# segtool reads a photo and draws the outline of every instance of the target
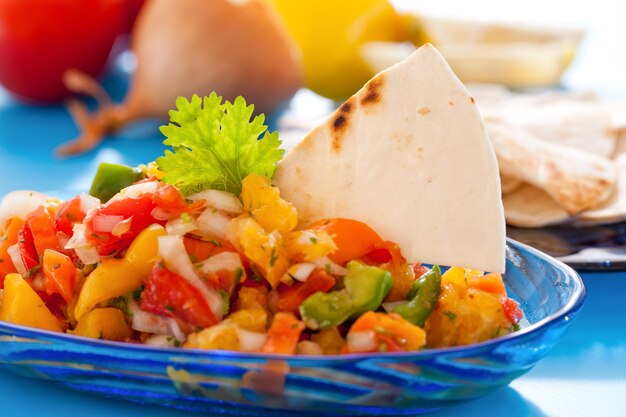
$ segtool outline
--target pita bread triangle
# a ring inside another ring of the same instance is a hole
[[[434,263],[503,273],[505,264],[505,225],[497,161],[474,101],[437,50],[428,43],[400,63],[378,74],[287,154],[278,167],[274,181],[279,186],[282,196],[296,206],[303,223],[334,217],[352,218],[367,223],[384,239],[397,242],[409,262]]]

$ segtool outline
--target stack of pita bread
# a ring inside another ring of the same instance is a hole
[[[577,94],[569,92],[552,92],[540,94],[514,94],[503,88],[484,86],[468,86],[477,101],[499,162],[506,219],[508,224],[519,227],[538,227],[569,222],[585,224],[611,223],[626,220],[626,103],[604,102],[591,94]]]

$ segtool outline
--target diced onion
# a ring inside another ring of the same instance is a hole
[[[231,217],[222,212],[212,208],[207,208],[196,220],[197,229],[204,237],[214,237],[220,239],[226,239],[226,232],[228,225],[231,220]]]
[[[327,257],[321,257],[311,262],[317,267],[321,269],[327,270],[333,275],[339,276],[343,276],[347,275],[347,269],[333,262]]]
[[[13,264],[17,271],[22,277],[26,277],[28,275],[28,271],[25,266],[21,256],[20,251],[18,244],[15,244],[7,248],[7,252],[10,257]]]
[[[97,250],[94,246],[88,246],[84,247],[74,248],[76,254],[84,265],[91,265],[95,264],[99,262],[101,258]]]
[[[299,235],[296,241],[299,245],[304,246],[310,245],[314,242],[316,242],[317,236],[313,231],[309,230],[302,230]]]
[[[222,252],[211,257],[196,266],[202,273],[207,274],[216,273],[220,271],[234,271],[238,268],[244,269],[240,257],[237,253],[231,252]]]
[[[151,212],[151,216],[155,219],[161,221],[170,220],[168,219],[172,218],[172,214],[169,212],[160,207],[155,207]]]
[[[92,226],[94,232],[111,233],[115,226],[120,222],[124,221],[124,216],[118,215],[100,215],[93,218]]]
[[[175,319],[158,315],[141,310],[135,301],[129,300],[128,306],[130,311],[132,314],[132,328],[137,331],[149,333],[173,336],[177,340],[181,342],[185,340],[186,336]]]
[[[257,351],[261,350],[267,339],[267,334],[250,331],[238,328],[237,327],[236,331],[239,342],[239,349],[246,352]]]
[[[162,334],[155,334],[144,341],[144,344],[153,346],[166,347],[175,347],[175,339],[174,337]]]
[[[113,197],[109,201],[109,202],[118,200],[126,198],[137,198],[142,196],[146,194],[151,194],[157,191],[158,183],[155,181],[148,181],[140,183],[131,185],[123,189]]]
[[[99,199],[95,197],[85,193],[83,193],[79,195],[80,201],[80,208],[83,213],[87,213],[94,208],[100,205],[100,203],[101,203]]]
[[[323,352],[319,344],[309,340],[305,340],[298,343],[296,347],[296,354],[313,355],[322,355]]]
[[[185,235],[185,234],[193,231],[197,228],[194,221],[190,218],[183,220],[185,219],[179,218],[175,218],[177,219],[172,219],[168,221],[165,227],[168,234],[171,235]]]
[[[45,194],[33,191],[23,190],[7,193],[0,203],[0,230],[10,218],[15,217],[25,218],[26,215],[45,203],[45,202],[51,198]]]
[[[298,263],[300,264],[295,264],[290,267],[287,273],[296,280],[302,282],[307,281],[309,277],[316,267],[316,265],[312,263]]]
[[[392,302],[387,302],[382,304],[383,309],[388,313],[390,313],[396,308],[401,305],[407,304],[409,302],[407,301],[394,301]]]
[[[243,213],[243,207],[241,202],[238,197],[231,193],[220,190],[206,190],[191,195],[186,198],[194,202],[201,201],[206,201],[207,205],[216,209],[232,215],[238,215]]]
[[[182,236],[171,236],[161,236],[158,238],[159,254],[163,259],[167,268],[184,278],[199,291],[218,320],[222,318],[224,307],[222,298],[214,289],[210,288],[200,279],[185,249]]]
[[[375,333],[372,331],[360,331],[356,332],[349,332],[347,335],[347,344],[350,352],[368,352],[376,350],[376,346]]]
[[[74,249],[81,262],[86,265],[90,265],[99,262],[100,257],[95,247],[86,240],[85,232],[85,228],[83,224],[79,223],[73,226],[73,233],[71,237],[64,247],[66,249]]]
[[[121,236],[129,231],[131,227],[133,216],[121,221],[115,225],[111,231],[111,234],[116,237],[117,237]]]

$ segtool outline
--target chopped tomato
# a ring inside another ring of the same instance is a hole
[[[415,281],[414,267],[409,266],[401,252],[399,245],[393,242],[386,241],[375,244],[373,249],[361,259],[368,264],[378,266],[389,271],[392,275],[394,283],[392,288],[385,299],[386,302],[405,300],[407,295]]]
[[[523,312],[520,308],[517,302],[516,302],[510,298],[507,298],[502,301],[502,308],[504,313],[511,323],[518,324],[523,317]]]
[[[18,243],[18,236],[19,232],[24,225],[24,220],[18,217],[13,217],[7,227],[4,235],[0,240],[0,288],[3,288],[4,278],[7,274],[17,272],[17,271],[8,253],[8,248]]]
[[[50,209],[45,206],[41,206],[26,216],[26,223],[32,234],[33,240],[36,250],[37,255],[41,257],[46,249],[51,249],[59,251],[61,248],[55,225],[54,216]]]
[[[321,220],[311,225],[310,229],[326,231],[333,239],[337,247],[336,251],[328,256],[334,263],[343,264],[350,260],[358,259],[373,251],[376,245],[384,242],[377,233],[366,224],[356,220],[340,218]]]
[[[174,317],[196,326],[204,328],[216,324],[217,320],[206,300],[202,296],[199,290],[179,275],[157,263],[146,281],[145,288],[142,293],[141,306],[143,310],[170,317]]]
[[[39,261],[36,248],[34,242],[33,236],[31,230],[26,223],[24,224],[18,233],[18,246],[22,262],[29,275],[31,271],[39,265]]]
[[[181,193],[177,188],[170,184],[159,182],[153,197],[153,201],[160,211],[162,215],[171,218],[175,218],[181,215],[181,214],[189,211],[189,207]]]
[[[72,261],[68,256],[53,250],[48,249],[44,251],[43,258],[44,286],[45,290],[49,294],[57,293],[64,299],[66,303],[70,302],[73,295],[76,278],[76,270]]]
[[[417,263],[412,266],[416,280],[429,271],[431,269],[419,263]]]
[[[426,343],[426,334],[423,329],[412,324],[396,314],[388,314],[369,311],[358,318],[351,327],[348,333],[348,342],[343,349],[343,353],[352,353],[370,351],[395,351],[415,350],[420,348]],[[358,333],[371,336],[374,339],[372,345],[365,348],[359,344],[351,345],[350,339],[350,335]]]
[[[274,317],[268,332],[268,337],[262,349],[262,353],[285,354],[292,354],[294,353],[301,334],[305,327],[304,323],[296,318],[292,313],[282,312],[278,312]]]
[[[490,274],[469,277],[467,280],[468,287],[478,289],[483,291],[497,294],[506,295],[506,289],[501,275],[499,274],[492,273]]]
[[[84,221],[86,214],[81,207],[81,196],[76,196],[71,199],[64,202],[58,208],[55,219],[55,224],[56,230],[63,233],[68,236],[72,236],[74,224]]]
[[[329,275],[324,270],[316,269],[311,274],[305,282],[297,282],[290,286],[282,285],[278,287],[278,293],[279,295],[277,305],[278,310],[296,313],[303,302],[307,298],[318,291],[327,292],[334,286],[336,282],[335,278]]]

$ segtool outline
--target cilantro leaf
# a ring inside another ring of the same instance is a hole
[[[285,150],[279,148],[281,143],[276,132],[269,133],[265,124],[265,116],[261,114],[252,118],[254,105],[247,105],[244,97],[238,96],[232,104],[228,101],[222,103],[222,97],[214,93],[202,99],[195,94],[190,101],[180,96],[176,101],[177,110],[170,111],[170,124],[161,127],[161,131],[166,137],[164,144],[172,147],[172,151],[166,150],[164,155],[156,159],[160,170],[165,173],[163,181],[176,185],[186,195],[206,189],[216,189],[228,191],[237,195],[241,194],[242,180],[250,173],[254,173],[272,178]]]

